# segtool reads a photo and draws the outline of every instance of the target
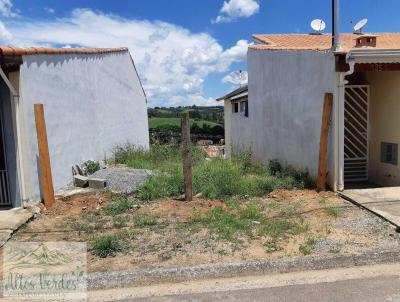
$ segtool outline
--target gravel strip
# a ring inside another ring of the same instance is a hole
[[[142,185],[147,178],[153,175],[153,171],[142,169],[136,169],[121,167],[108,167],[108,168],[100,170],[89,176],[89,178],[97,178],[106,179],[106,188],[114,192],[130,194],[136,191],[140,185]]]

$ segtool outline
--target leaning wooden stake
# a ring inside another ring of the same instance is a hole
[[[44,108],[43,104],[34,104],[34,109],[37,137],[39,157],[40,177],[40,181],[44,203],[47,208],[51,207],[55,201],[50,161],[48,145],[46,126],[44,112]]]
[[[326,190],[327,174],[327,166],[328,144],[328,139],[330,122],[330,118],[332,109],[333,99],[333,93],[326,93],[324,97],[324,101],[323,108],[321,130],[320,140],[319,159],[318,169],[317,184],[317,190],[318,192]]]
[[[183,169],[184,179],[185,201],[192,201],[193,196],[192,189],[192,173],[191,158],[190,147],[191,143],[190,134],[190,125],[189,112],[185,112],[182,116],[181,124],[182,132],[182,136],[183,158]]]

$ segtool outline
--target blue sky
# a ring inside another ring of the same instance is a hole
[[[134,0],[130,1],[116,0],[111,1],[99,0],[34,0],[0,0],[0,43],[21,46],[41,45],[63,47],[89,46],[94,47],[129,46],[145,88],[151,106],[197,105],[212,105],[214,99],[235,87],[232,83],[221,82],[223,78],[234,70],[246,69],[246,49],[253,33],[309,33],[309,22],[315,18],[323,18],[327,24],[326,32],[330,32],[331,12],[331,0],[224,0],[192,0]],[[341,31],[348,32],[352,30],[351,22],[366,17],[370,20],[365,31],[377,32],[382,31],[400,31],[400,0],[341,0]]]

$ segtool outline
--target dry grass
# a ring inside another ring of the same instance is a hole
[[[138,201],[104,192],[76,197],[63,201],[58,201],[50,211],[45,212],[37,219],[16,233],[12,240],[23,241],[57,240],[86,241],[89,247],[88,262],[90,271],[127,269],[129,268],[188,265],[220,261],[232,261],[258,259],[264,259],[313,253],[317,239],[331,239],[368,244],[372,244],[373,238],[357,234],[347,233],[335,226],[348,205],[332,193],[319,193],[309,190],[279,190],[273,192],[267,197],[241,199],[237,198],[222,200],[195,199],[191,202],[184,202],[171,199],[165,199],[138,205]],[[342,209],[332,211],[328,209]]]

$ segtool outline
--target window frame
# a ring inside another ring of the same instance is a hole
[[[398,163],[398,144],[395,143],[381,142],[381,151],[380,155],[381,163],[385,163],[395,165],[399,164]],[[390,150],[391,148],[391,152]]]

